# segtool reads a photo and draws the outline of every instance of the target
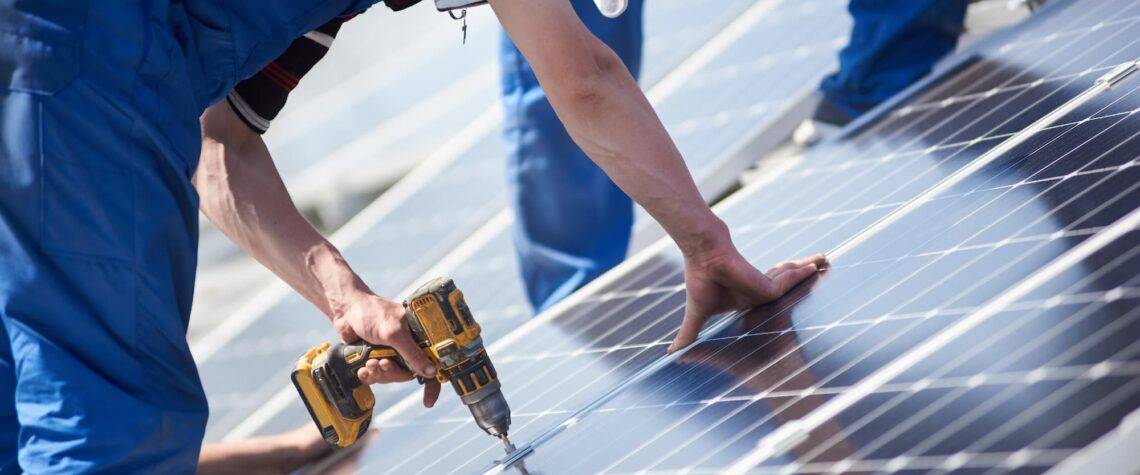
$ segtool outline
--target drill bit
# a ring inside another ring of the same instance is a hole
[[[503,443],[505,452],[509,456],[517,450],[514,444],[509,440],[508,435],[504,434],[499,436],[500,441]],[[521,459],[514,462],[511,466],[517,470],[522,475],[530,475],[530,473]]]
[[[509,455],[513,453],[517,448],[511,442],[506,434],[504,434],[499,436],[501,442],[503,443],[506,454]]]

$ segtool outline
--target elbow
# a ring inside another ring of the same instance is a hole
[[[243,145],[254,133],[237,116],[230,106],[223,101],[213,105],[206,110],[200,118],[200,125],[203,142],[209,141],[237,147]]]
[[[200,207],[209,216],[219,211],[232,208],[235,167],[240,166],[239,154],[249,132],[240,128],[245,126],[233,114],[223,102],[208,108],[200,119],[202,139],[198,165],[192,180],[201,198]]]
[[[588,60],[583,62],[576,72],[566,78],[570,83],[567,88],[570,92],[571,100],[580,105],[597,105],[605,101],[610,95],[614,88],[624,80],[632,80],[621,59],[609,48],[599,42],[597,46],[591,53]]]

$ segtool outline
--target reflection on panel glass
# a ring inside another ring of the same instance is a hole
[[[838,259],[806,298],[789,297],[796,307],[781,302],[745,316],[739,328],[712,339],[635,389],[631,389],[538,449],[526,462],[540,471],[547,461],[559,471],[720,470],[754,447],[757,440],[785,422],[798,419],[968,313],[1140,205],[1139,140],[1134,139],[1140,122],[1131,111],[1140,105],[1140,98],[1122,89],[1077,114],[1099,118],[1055,128],[1028,142],[1007,161],[997,162]],[[910,398],[911,389],[929,385],[933,393],[978,386],[978,365],[996,372],[993,362],[1023,350],[1021,375],[998,373],[992,384],[1007,378],[1029,378],[1045,358],[1056,360],[1087,336],[1054,331],[1055,321],[1006,314],[971,337],[1005,335],[1007,341],[982,351],[984,339],[962,338],[937,358],[930,359],[849,412],[857,420],[883,407],[874,403],[889,399],[899,407],[857,426],[842,417],[820,427],[782,459],[772,461],[775,472],[796,461],[797,470],[833,470],[836,466],[825,462],[853,463],[872,453],[881,458],[915,457],[917,465],[964,459],[956,443],[990,433],[1011,414],[1051,397],[1052,392],[1024,392],[1006,402],[1005,412],[962,425],[955,435],[937,433],[948,421],[927,418],[921,397]],[[1102,257],[1113,264],[1073,269],[1067,277],[1077,283],[1110,277],[1137,279],[1125,264],[1136,261],[1137,249],[1125,247]],[[1055,319],[1067,316],[1060,303],[1099,299],[1125,282],[1104,288],[1097,290],[1078,285],[1059,291],[1057,300],[1037,300],[1037,307],[1050,306]],[[1107,335],[1095,323],[1085,330],[1099,334],[1098,354],[1113,355],[1136,342],[1129,323],[1117,322],[1121,334]],[[599,433],[607,433],[606,451],[618,457],[574,458]],[[1016,434],[1025,438],[1044,437],[1052,426],[1037,419],[1041,426],[1021,428]],[[1103,425],[1079,439],[1056,438],[1076,448],[1113,425]],[[1017,340],[1034,341],[1050,332],[1057,335],[1052,345],[1039,344],[1032,352]],[[1085,371],[1105,360],[1095,358],[1070,371],[1068,378],[1085,378]],[[985,456],[970,452],[980,465],[1014,443],[1012,439]],[[893,417],[908,416],[916,425],[904,432]],[[977,406],[976,398],[956,399],[959,411]],[[1022,321],[1016,331],[1001,326],[1006,317]],[[1140,397],[1132,397],[1131,404],[1120,403],[1115,413],[1136,407]],[[938,374],[947,359],[958,359],[955,369]],[[919,434],[929,438],[928,446],[910,446]],[[1094,320],[1106,325],[1115,317],[1105,312]],[[1033,463],[1050,466],[1056,458],[1040,458]],[[878,464],[860,462],[880,471],[890,459]],[[1029,314],[1032,304],[1014,307]],[[1056,416],[1073,416],[1075,406]],[[714,376],[700,374],[715,367]]]
[[[382,295],[394,296],[417,283],[415,281],[505,206],[504,148],[497,130],[478,139],[443,171],[410,193],[406,199],[369,225],[362,238],[342,248],[346,258],[372,289]],[[233,371],[237,356],[223,351],[203,359],[198,363],[212,408],[207,440],[221,438],[268,400],[290,389],[287,373],[290,363],[316,342],[336,339],[325,317],[299,297],[289,294],[270,307],[230,345],[252,349],[240,355],[242,366],[258,368],[264,378],[252,379],[244,372]],[[753,2],[748,0],[716,1],[716,7],[699,8],[690,1],[667,0],[653,3],[646,11],[646,42],[644,83],[653,84],[685,57]],[[489,342],[520,324],[529,314],[522,299],[507,305],[475,298],[472,303]],[[465,279],[456,275],[457,282],[470,296],[522,295],[521,291],[501,292],[498,285],[518,285],[511,262],[500,261],[481,268],[490,272],[491,278]],[[257,433],[275,433],[306,423],[308,416],[299,400],[290,400],[290,406],[261,426]],[[385,407],[416,391],[414,387],[377,388],[378,407]],[[511,254],[494,249],[499,257]],[[681,8],[691,13],[679,16]],[[829,15],[825,18],[844,18],[840,15]],[[508,274],[512,279],[496,278]]]
[[[796,295],[746,316],[741,323],[597,409],[537,448],[525,461],[530,470],[561,473],[659,471],[716,472],[752,450],[758,440],[786,422],[800,418],[1023,279],[1140,205],[1140,181],[1136,81],[1102,95],[836,259],[806,297]],[[928,360],[758,468],[760,472],[983,468],[1042,470],[1109,429],[1140,403],[1135,375],[1135,302],[1120,302],[1136,282],[1136,232],[1098,254],[1098,260],[1069,270],[1036,303],[1027,301]],[[1052,109],[1038,104],[1063,102],[1090,85],[1097,73],[1072,82],[1029,74],[1042,66],[1011,73],[1012,63],[989,58],[966,69],[974,79],[987,68],[1005,74],[1004,88],[1017,92],[1001,100],[1002,91],[943,95],[939,107],[925,108],[941,132],[910,131],[909,136],[970,144],[1020,120],[1023,127]],[[1136,26],[1075,38],[1073,53],[1054,43],[1056,71],[1102,70],[1140,55]],[[741,201],[724,211],[749,223],[768,213]],[[955,149],[927,140],[921,153],[907,160],[905,152],[889,160],[925,161],[929,152]],[[892,130],[888,118],[855,141]],[[946,111],[969,102],[988,113]],[[919,105],[893,114],[896,119],[925,109]],[[865,165],[857,158],[850,161],[854,174]],[[1101,54],[1077,55],[1096,44]],[[843,207],[830,207],[824,214],[845,214]],[[912,144],[898,142],[887,150],[908,149]],[[1049,58],[1042,48],[1032,58]]]
[[[752,448],[758,439],[779,425],[807,414],[837,394],[1032,272],[1134,206],[1137,197],[1122,183],[1137,182],[1127,149],[1106,150],[1121,139],[1085,140],[1100,131],[1127,130],[1132,123],[1114,126],[1110,122],[1138,106],[1123,86],[1079,109],[1048,130],[939,195],[837,259],[811,292],[769,306],[604,404],[535,449],[525,463],[538,472],[577,473],[593,471],[718,470]],[[1125,39],[1137,37],[1134,31],[1095,31],[1100,17],[1120,4],[1040,17],[1003,44],[993,45],[955,75],[939,82],[850,141],[816,151],[778,182],[735,198],[721,211],[747,255],[758,263],[835,248],[1061,104],[1087,89],[1099,74],[1138,52]],[[661,356],[681,317],[679,259],[668,249],[530,328],[510,345],[491,349],[516,416],[512,436],[518,444],[542,436]],[[381,437],[363,448],[357,461],[367,471],[476,472],[502,457],[501,447],[480,434],[454,399],[442,401],[430,414],[413,412],[394,423],[380,423]],[[836,461],[856,455],[863,441],[845,435],[847,426],[838,420],[824,426],[777,463],[793,463],[797,457]],[[1085,161],[1056,159],[1079,144]],[[1090,182],[1060,180],[1078,168]],[[1103,206],[1103,195],[1119,196],[1119,207]],[[1070,32],[1052,38],[1041,31]]]

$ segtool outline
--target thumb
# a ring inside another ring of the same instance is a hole
[[[342,318],[334,321],[334,329],[340,337],[343,343],[350,344],[355,343],[363,339],[355,330],[350,323],[347,318]]]
[[[430,379],[436,377],[436,370],[435,366],[413,339],[410,331],[405,322],[401,321],[400,331],[395,332],[388,344],[392,346],[401,356],[411,369],[421,376]]]
[[[685,315],[679,331],[672,344],[667,351],[667,353],[672,353],[688,346],[695,341],[701,329],[709,316],[708,312],[695,303],[692,297],[686,297]]]

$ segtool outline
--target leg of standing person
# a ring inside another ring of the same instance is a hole
[[[529,300],[536,312],[546,308],[622,261],[627,251],[632,225],[632,202],[573,142],[553,111],[526,60],[505,34],[501,50],[503,102],[506,112],[504,135],[507,145],[511,205],[515,215],[514,242]],[[642,41],[642,1],[634,0],[624,14],[615,20],[600,15],[592,0],[572,0],[573,6],[588,28],[618,54],[636,78],[640,66]]]
[[[848,44],[839,54],[839,70],[825,78],[821,84],[821,100],[810,121],[805,122],[797,132],[797,142],[810,143],[834,134],[839,128],[908,87],[930,72],[936,63],[953,51],[964,28],[968,0],[851,0],[848,8],[854,23]]]

